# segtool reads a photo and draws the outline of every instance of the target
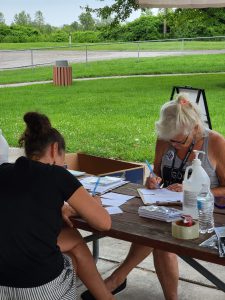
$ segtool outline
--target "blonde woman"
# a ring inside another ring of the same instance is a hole
[[[225,196],[225,138],[216,132],[205,128],[201,118],[201,114],[197,105],[189,101],[187,95],[183,94],[179,94],[176,100],[170,101],[166,103],[162,106],[159,119],[156,123],[156,130],[158,138],[156,144],[154,166],[154,172],[158,177],[148,177],[146,185],[149,189],[153,189],[157,188],[159,183],[163,183],[168,189],[175,191],[182,191],[182,183],[185,170],[194,158],[193,150],[201,150],[205,152],[205,155],[201,156],[202,166],[210,177],[212,193],[216,196]],[[123,263],[105,281],[107,286],[110,291],[114,291],[120,287],[125,287],[125,281],[127,276],[131,270],[152,252],[153,253],[155,268],[164,293],[165,299],[170,300],[176,300],[179,276],[177,258],[175,254],[154,249],[136,244],[132,244],[128,255]]]

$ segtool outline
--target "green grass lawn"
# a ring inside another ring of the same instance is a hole
[[[48,115],[52,121],[53,125],[59,129],[65,136],[67,144],[67,150],[71,152],[81,151],[91,154],[134,161],[143,161],[147,158],[152,162],[154,155],[155,138],[154,123],[158,118],[160,107],[170,97],[172,86],[177,85],[187,85],[205,89],[212,123],[214,129],[225,135],[225,125],[224,121],[225,109],[225,75],[221,74],[213,75],[203,75],[177,76],[148,78],[102,79],[91,81],[75,82],[71,87],[56,87],[51,84],[37,85],[13,88],[0,88],[0,110],[1,114],[0,125],[10,145],[17,146],[17,141],[24,128],[24,124],[22,120],[23,114],[28,111],[39,111]]]
[[[126,75],[147,74],[160,74],[193,73],[204,72],[202,73],[217,72],[225,72],[225,54],[212,55],[199,55],[187,56],[165,57],[143,58],[137,59],[135,58],[110,60],[93,62],[72,64],[73,70],[73,78],[97,77],[100,76]],[[0,71],[0,84],[22,82],[33,81],[52,80],[52,67],[37,67],[33,69],[24,69]]]
[[[225,38],[223,41],[210,39],[212,40],[201,40],[197,41],[183,40],[177,41],[169,40],[161,41],[137,42],[127,42],[97,43],[89,44],[91,43],[73,43],[69,48],[68,42],[56,43],[58,42],[44,42],[22,43],[0,43],[0,50],[15,50],[32,49],[52,47],[68,47],[67,49],[71,51],[71,47],[78,50],[83,49],[87,46],[89,51],[96,50],[126,50],[137,51],[138,47],[142,50],[160,50],[196,50],[225,49]]]

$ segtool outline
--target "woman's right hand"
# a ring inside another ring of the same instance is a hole
[[[149,176],[146,181],[146,184],[145,184],[148,189],[158,189],[162,180],[162,178],[157,176]]]
[[[105,208],[101,206],[101,201],[100,197],[96,196],[92,197],[87,190],[85,190],[83,186],[81,186],[75,191],[67,202],[71,205],[73,209],[77,212],[79,216],[86,220],[89,225],[94,228],[101,231],[108,230],[111,228],[111,217]]]

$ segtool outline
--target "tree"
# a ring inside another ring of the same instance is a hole
[[[93,9],[87,6],[85,8],[87,13],[88,11],[97,13],[98,16],[103,19],[107,19],[108,17],[113,16],[113,20],[112,25],[118,24],[121,21],[125,21],[131,14],[133,10],[137,10],[139,9],[139,5],[137,4],[136,0],[114,0],[114,3],[110,6],[107,5],[101,8]],[[100,1],[104,1],[106,0],[102,0]]]
[[[225,28],[225,8],[209,8],[207,9],[176,9],[173,15],[168,18],[169,25],[171,30],[172,37],[197,37],[204,36],[223,35]]]
[[[81,15],[79,16],[79,20],[84,31],[85,30],[93,30],[95,27],[95,21],[92,16],[90,11],[88,11],[81,13]]]
[[[20,13],[15,15],[14,18],[14,24],[19,25],[24,25],[22,26],[31,25],[31,18],[29,14],[25,14],[27,13],[25,11],[21,11]]]
[[[80,26],[78,22],[77,21],[73,21],[75,22],[71,23],[71,25],[70,25],[72,29],[72,30],[76,31],[79,30]]]
[[[40,29],[44,26],[45,22],[44,21],[43,13],[40,11],[36,11],[35,14],[34,21],[34,25],[38,27]]]
[[[4,15],[1,11],[0,13],[0,24],[5,24],[5,20]]]

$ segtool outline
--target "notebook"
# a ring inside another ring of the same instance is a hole
[[[171,191],[165,188],[160,189],[156,189],[152,190],[145,188],[137,189],[137,190],[144,204],[147,205],[155,204],[162,205],[166,205],[170,204],[172,205],[181,204],[183,199],[183,192],[177,192]]]

